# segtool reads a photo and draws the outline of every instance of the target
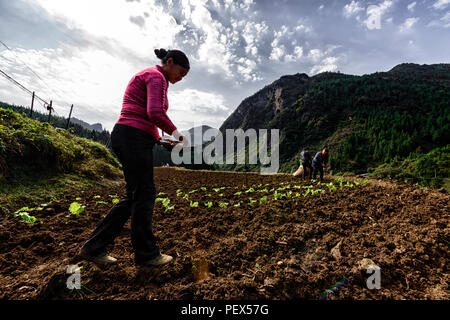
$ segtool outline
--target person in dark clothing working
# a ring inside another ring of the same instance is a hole
[[[317,152],[313,160],[312,159],[313,175],[313,179],[316,179],[317,170],[318,171],[320,172],[320,182],[324,181],[323,180],[324,168],[326,168],[326,165],[328,161],[328,148],[326,147],[325,146],[321,152]]]
[[[300,158],[302,162],[303,168],[302,179],[305,179],[305,172],[307,168],[309,172],[309,179],[311,179],[312,173],[312,168],[311,161],[312,163],[312,158],[309,152],[309,148],[308,147],[304,147],[300,155]]]

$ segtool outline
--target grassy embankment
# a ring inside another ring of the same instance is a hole
[[[106,147],[101,144],[85,138],[80,138],[75,136],[63,129],[53,128],[49,123],[42,123],[25,117],[11,110],[0,108],[0,214],[10,213],[24,206],[33,207],[69,196],[74,192],[86,189],[107,187],[121,182],[122,175],[119,163]]]

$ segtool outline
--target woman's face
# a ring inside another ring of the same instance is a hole
[[[164,72],[165,70],[166,76],[168,81],[173,84],[181,80],[187,74],[189,70],[179,65],[174,63],[172,58],[169,58],[164,66],[163,67]]]

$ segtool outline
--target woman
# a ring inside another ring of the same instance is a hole
[[[118,260],[106,253],[107,244],[112,244],[126,222],[131,215],[131,235],[135,264],[143,266],[154,266],[168,264],[172,259],[170,255],[161,254],[152,231],[152,216],[156,195],[156,191],[153,178],[153,161],[152,152],[153,146],[161,140],[157,127],[182,142],[187,142],[186,138],[180,134],[166,113],[168,106],[167,91],[169,82],[173,84],[183,79],[190,69],[189,60],[182,51],[174,50],[156,49],[154,54],[161,59],[162,65],[148,68],[136,74],[129,82],[124,95],[121,114],[113,129],[111,136],[112,148],[122,165],[126,183],[126,195],[110,209],[107,215],[80,250],[80,256],[99,264],[109,264],[114,263]],[[167,139],[173,147],[176,142]]]

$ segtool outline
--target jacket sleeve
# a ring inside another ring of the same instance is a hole
[[[171,134],[177,129],[170,119],[167,115],[165,110],[164,105],[166,90],[166,82],[164,78],[160,76],[154,76],[146,78],[147,96],[147,114],[149,121],[154,124],[165,132]]]

